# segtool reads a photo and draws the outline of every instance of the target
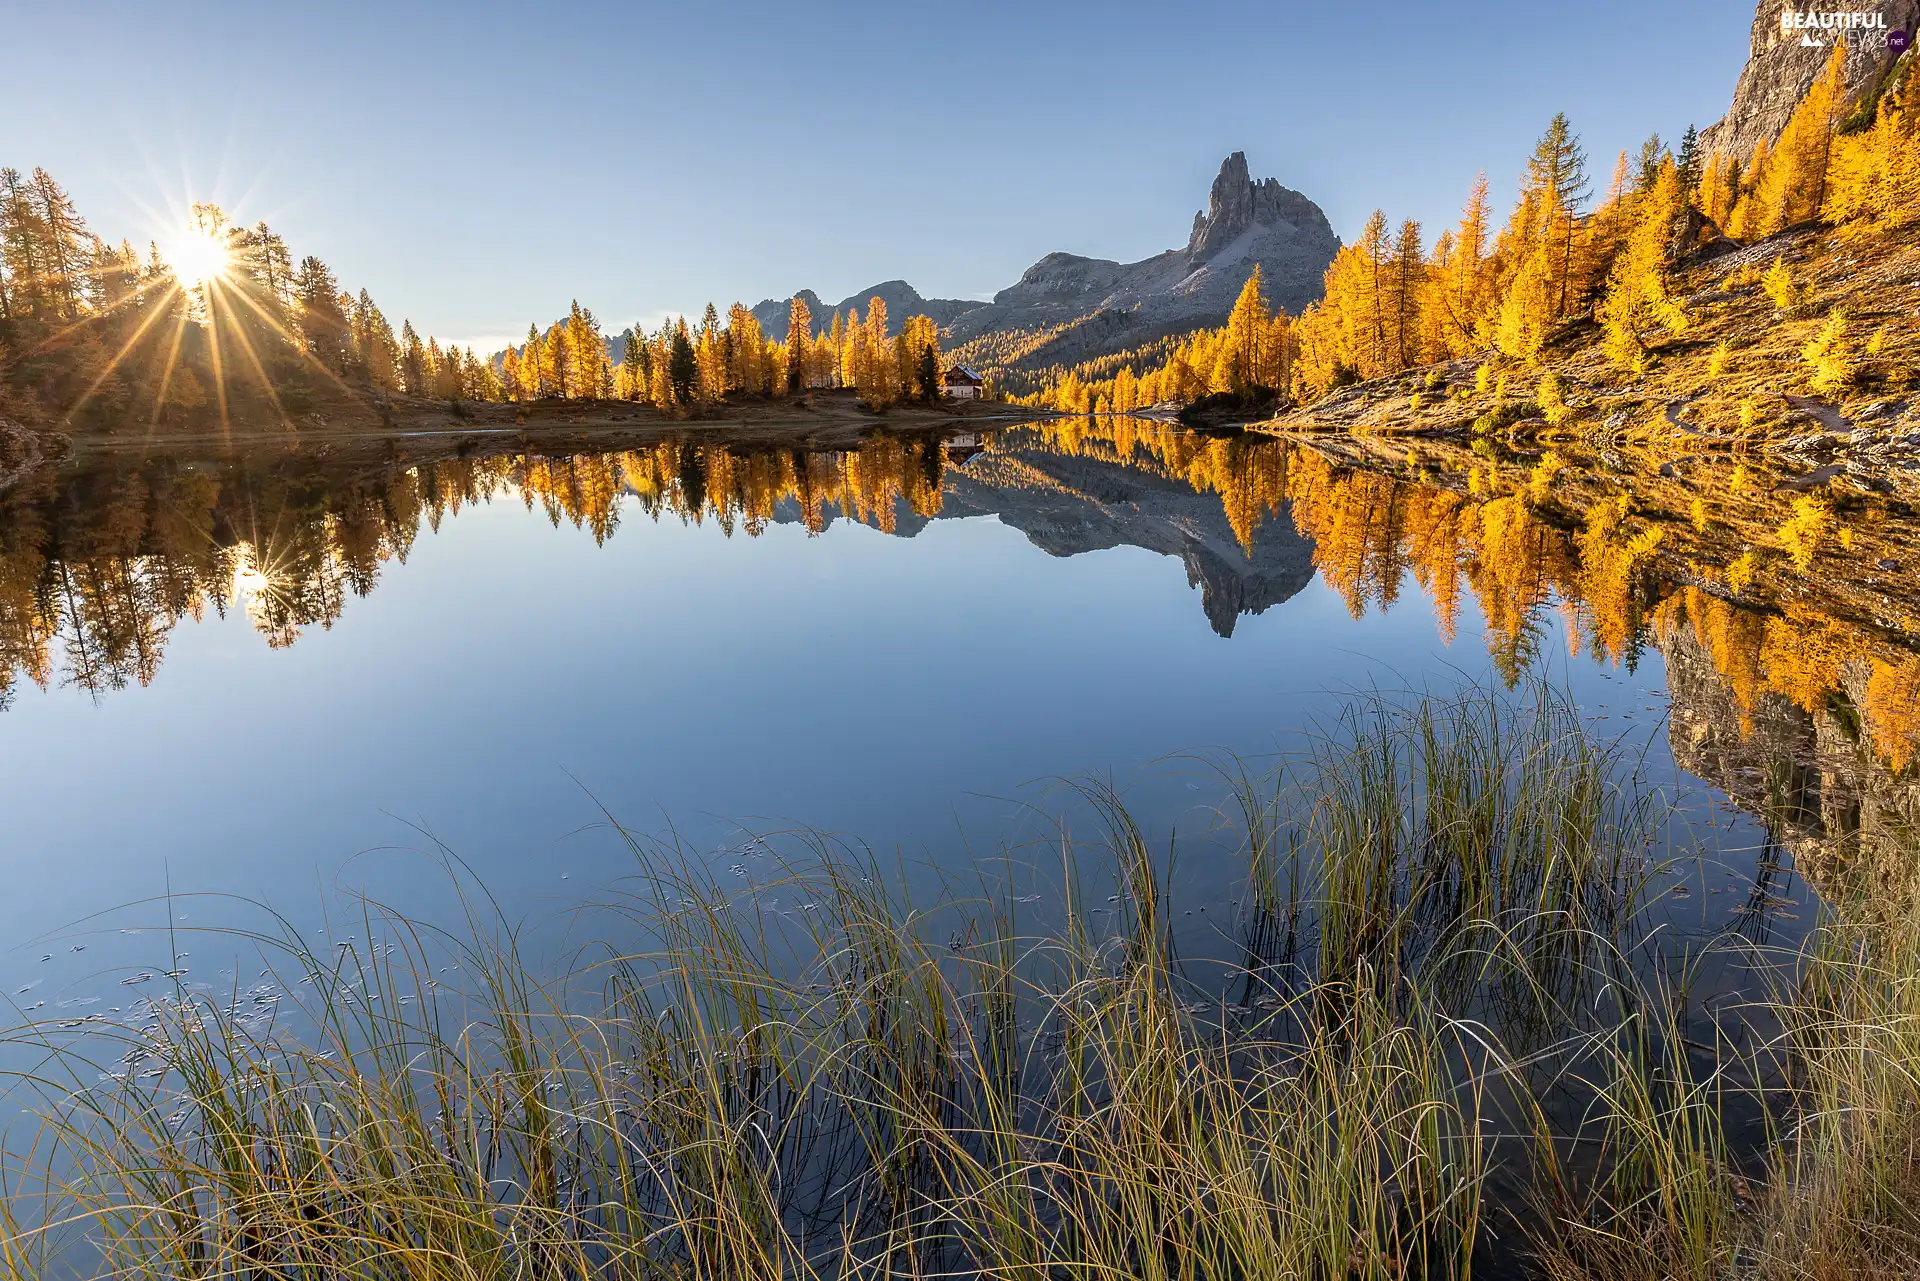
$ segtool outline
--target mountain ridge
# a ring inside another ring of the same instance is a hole
[[[752,309],[767,333],[785,333],[791,297],[802,297],[813,313],[815,331],[824,331],[835,311],[867,307],[872,296],[884,298],[891,319],[926,313],[939,325],[956,358],[1003,376],[1096,357],[1197,328],[1223,323],[1237,294],[1257,263],[1262,270],[1269,303],[1295,313],[1320,296],[1324,273],[1341,242],[1316,202],[1272,178],[1253,180],[1244,152],[1234,152],[1225,159],[1209,190],[1207,207],[1196,212],[1186,245],[1128,263],[1063,251],[1045,254],[990,301],[924,298],[904,280],[889,280],[826,308],[809,288],[783,299],[764,299]]]

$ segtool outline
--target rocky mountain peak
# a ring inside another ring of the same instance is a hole
[[[1225,159],[1211,187],[1207,210],[1196,213],[1186,252],[1189,263],[1197,265],[1208,260],[1252,226],[1270,227],[1285,223],[1303,230],[1322,231],[1331,236],[1331,229],[1322,211],[1309,197],[1280,185],[1277,179],[1252,180],[1244,152],[1234,152]]]
[[[1798,4],[1784,6],[1776,0],[1759,0],[1751,31],[1749,58],[1739,77],[1727,116],[1702,133],[1703,148],[1745,158],[1759,141],[1774,142],[1828,60],[1834,39],[1847,40],[1846,82],[1849,101],[1856,101],[1876,88],[1896,60],[1884,37],[1897,29],[1913,36],[1920,21],[1920,0],[1884,0],[1868,12],[1882,25],[1853,31],[1787,28],[1782,19],[1802,10]]]

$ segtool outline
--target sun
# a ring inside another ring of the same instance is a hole
[[[226,237],[201,221],[193,221],[183,228],[162,247],[161,254],[177,280],[184,288],[195,289],[225,278],[230,264],[230,255]]]

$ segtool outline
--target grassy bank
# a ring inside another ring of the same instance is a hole
[[[476,892],[468,928],[450,935],[369,906],[361,942],[321,950],[292,935],[248,938],[276,961],[272,986],[149,1001],[137,1023],[69,1041],[43,1025],[12,1033],[38,1066],[16,1084],[38,1115],[8,1130],[0,1258],[10,1276],[50,1276],[55,1260],[111,1276],[487,1277],[1462,1277],[1521,1268],[1566,1276],[1897,1275],[1920,1261],[1920,915],[1914,894],[1857,912],[1843,894],[1805,949],[1779,956],[1736,936],[1705,950],[1752,964],[1752,984],[1708,1003],[1689,990],[1704,952],[1668,943],[1650,879],[1674,830],[1665,803],[1561,701],[1468,696],[1395,707],[1363,702],[1275,776],[1225,763],[1247,880],[1234,955],[1184,956],[1165,864],[1110,791],[1083,793],[1106,826],[1093,854],[1063,842],[1056,893],[1036,907],[992,889],[916,905],[870,856],[820,838],[762,852],[787,914],[734,891],[687,850],[633,838],[639,889],[582,910],[588,946],[556,974],[536,970],[503,917]]]

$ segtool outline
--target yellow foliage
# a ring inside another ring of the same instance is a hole
[[[1909,54],[1901,77],[1879,100],[1873,124],[1865,130],[1835,139],[1823,213],[1834,221],[1857,221],[1867,226],[1896,225],[1920,216],[1920,167],[1914,163],[1916,142],[1920,142],[1920,76],[1913,72],[1913,56]]]
[[[1544,505],[1550,499],[1552,485],[1555,478],[1565,467],[1565,461],[1556,453],[1548,451],[1542,457],[1530,474],[1527,491],[1527,502],[1534,506]]]
[[[1543,375],[1537,390],[1536,397],[1545,419],[1549,424],[1558,425],[1569,419],[1574,411],[1565,401],[1559,378],[1550,371]]]
[[[1789,516],[1775,534],[1783,549],[1788,551],[1796,567],[1804,571],[1810,568],[1822,542],[1831,534],[1834,524],[1834,515],[1830,502],[1822,496],[1806,495],[1795,499]]]
[[[1843,310],[1835,309],[1828,317],[1818,334],[1801,348],[1801,355],[1810,368],[1809,385],[1817,392],[1827,395],[1839,394],[1852,385],[1857,375],[1857,362],[1847,336],[1847,319]]]
[[[1760,567],[1760,559],[1757,551],[1749,550],[1729,565],[1726,576],[1726,581],[1730,589],[1737,594],[1744,593],[1754,580]]]
[[[1652,186],[1641,195],[1632,227],[1610,273],[1607,290],[1595,312],[1603,328],[1603,345],[1609,359],[1621,369],[1640,374],[1646,370],[1649,353],[1643,330],[1654,323],[1677,335],[1689,325],[1683,306],[1671,295],[1667,278],[1667,254],[1671,225],[1685,203],[1677,169],[1670,156],[1663,162]]]
[[[1807,303],[1806,292],[1783,257],[1775,259],[1773,264],[1762,277],[1762,286],[1782,317],[1795,317],[1802,313]]]
[[[1896,664],[1874,659],[1861,711],[1876,747],[1896,772],[1903,771],[1911,761],[1920,735],[1920,658],[1908,657]]]
[[[1730,345],[1726,340],[1722,340],[1713,349],[1709,358],[1707,374],[1710,379],[1717,379],[1725,375],[1730,364],[1732,351]]]

